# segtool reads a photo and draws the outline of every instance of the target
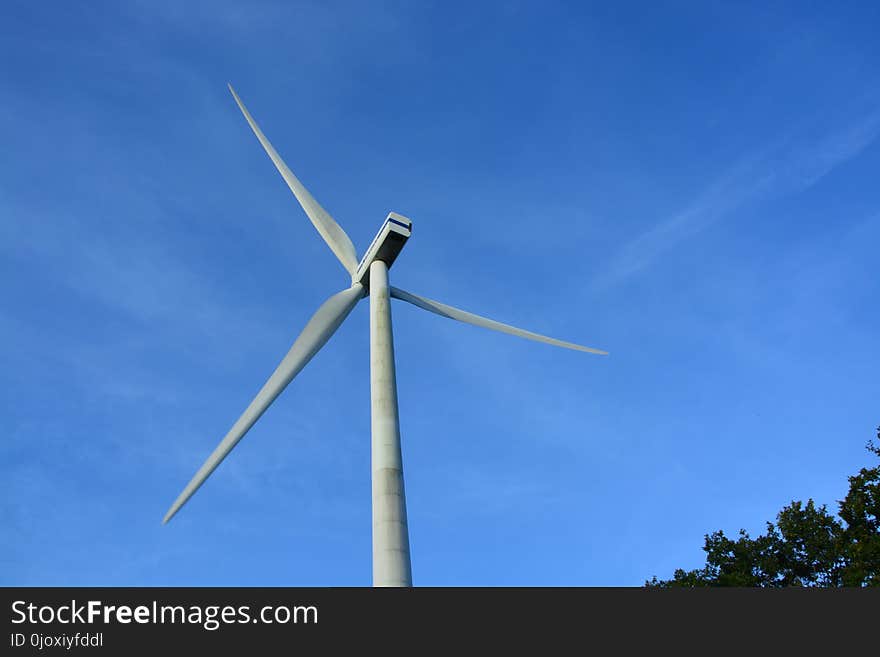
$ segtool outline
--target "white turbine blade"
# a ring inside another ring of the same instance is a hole
[[[353,275],[358,265],[358,259],[352,241],[341,227],[312,196],[288,167],[263,133],[246,108],[233,88],[230,83],[229,88],[241,111],[258,139],[305,212],[324,240],[349,273]]]
[[[573,350],[603,355],[607,356],[608,352],[601,350],[555,339],[476,315],[430,299],[413,294],[392,286],[390,290],[392,297],[405,301],[425,310],[432,312],[438,315],[474,325],[540,342]]]
[[[350,288],[333,295],[317,310],[298,337],[285,357],[245,411],[201,467],[172,505],[162,521],[164,525],[188,500],[242,438],[275,399],[330,338],[364,295],[364,290],[359,282]]]

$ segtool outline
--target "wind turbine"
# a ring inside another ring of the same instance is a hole
[[[355,249],[348,235],[312,196],[291,171],[265,136],[230,84],[231,93],[252,130],[314,226],[351,277],[351,285],[327,299],[310,319],[284,358],[253,400],[170,507],[163,520],[166,524],[191,497],[284,389],[331,337],[362,298],[370,296],[370,340],[373,586],[411,586],[412,577],[400,440],[390,301],[392,297],[447,318],[565,348],[602,355],[608,352],[555,339],[505,324],[390,286],[387,273],[411,234],[412,222],[404,216],[391,212],[361,259],[357,258]]]

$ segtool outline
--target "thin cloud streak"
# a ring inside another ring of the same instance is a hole
[[[859,120],[848,125],[843,129],[817,137],[804,136],[805,130],[780,139],[770,146],[746,157],[717,180],[686,209],[670,218],[658,223],[619,249],[606,269],[596,279],[597,288],[607,288],[630,277],[651,266],[666,252],[746,205],[789,194],[795,194],[808,189],[837,167],[859,155],[880,135],[880,109],[875,109]]]

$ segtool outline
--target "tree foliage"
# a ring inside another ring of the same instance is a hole
[[[707,555],[705,567],[689,571],[678,569],[671,580],[659,580],[655,577],[645,583],[650,587],[695,587],[712,586],[779,587],[801,586],[805,587],[880,586],[880,464],[872,468],[863,468],[849,479],[849,490],[845,498],[839,502],[838,518],[828,513],[825,505],[817,507],[811,498],[806,504],[796,500],[778,512],[775,524],[767,522],[767,532],[752,539],[743,529],[735,540],[720,531],[706,535],[703,549]],[[880,447],[871,441],[866,448],[880,458]],[[876,435],[880,442],[880,426]]]

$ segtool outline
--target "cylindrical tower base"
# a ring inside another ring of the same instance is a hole
[[[373,585],[377,587],[412,586],[412,580],[400,437],[388,276],[387,265],[381,261],[374,261],[370,266],[370,353],[371,363],[372,515]]]

